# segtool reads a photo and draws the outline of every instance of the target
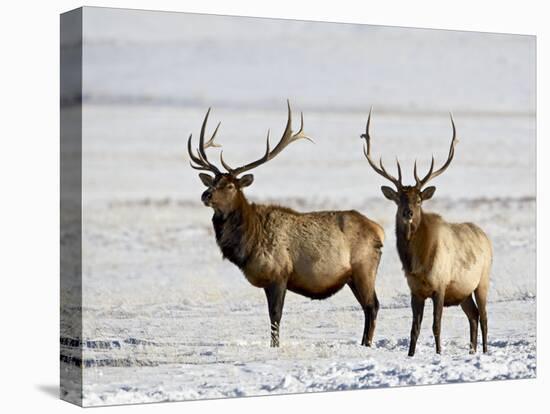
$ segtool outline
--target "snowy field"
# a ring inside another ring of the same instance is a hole
[[[536,377],[536,220],[534,78],[533,59],[534,42],[531,38],[502,36],[376,28],[363,29],[350,25],[326,26],[333,35],[323,46],[318,41],[324,27],[293,21],[289,34],[268,23],[263,32],[258,23],[236,27],[220,21],[214,34],[206,30],[197,16],[184,25],[167,12],[152,19],[91,9],[85,34],[83,181],[83,353],[84,405],[97,405],[180,400]],[[189,165],[185,142],[191,131],[196,138],[207,107],[212,104],[211,129],[221,120],[218,142],[224,146],[224,158],[231,164],[245,163],[262,155],[266,130],[270,127],[273,138],[281,135],[286,119],[285,98],[290,97],[296,116],[304,110],[305,130],[316,141],[294,143],[276,159],[254,171],[255,182],[245,193],[252,201],[277,203],[300,210],[355,209],[384,226],[386,240],[376,286],[381,305],[372,349],[359,346],[364,315],[348,287],[326,300],[314,301],[288,293],[281,326],[281,349],[269,349],[269,321],[264,291],[250,286],[236,267],[220,257],[210,220],[212,211],[200,204],[201,183]],[[412,165],[416,157],[423,172],[433,153],[439,163],[445,158],[452,133],[447,111],[452,108],[460,140],[452,166],[433,182],[438,192],[424,207],[452,221],[473,221],[486,231],[494,245],[494,260],[489,298],[489,354],[468,355],[468,322],[460,307],[444,309],[442,328],[443,355],[436,355],[431,332],[431,302],[427,306],[415,358],[407,358],[411,316],[408,290],[396,251],[393,231],[395,208],[379,191],[384,181],[371,170],[362,154],[362,134],[369,106],[373,104],[373,150],[393,170],[395,156],[400,156],[405,182],[412,182]],[[298,75],[286,78],[265,62],[287,52]],[[72,309],[65,309],[61,351],[69,356],[79,344],[66,337]],[[259,31],[267,56],[250,54],[256,43],[245,39],[249,29]],[[370,59],[356,53],[359,47],[376,55],[373,74],[365,73]],[[406,75],[393,65],[395,55],[407,66]],[[327,47],[344,66],[323,58]],[[261,73],[273,76],[259,88]],[[369,40],[364,44],[349,44],[355,37]],[[65,388],[64,392],[76,397],[78,390]],[[308,75],[310,62],[320,62]],[[229,72],[233,81],[221,84]],[[224,54],[235,44],[232,57]],[[330,83],[326,74],[340,79]],[[154,33],[145,41],[142,33]],[[243,56],[253,56],[246,65]]]

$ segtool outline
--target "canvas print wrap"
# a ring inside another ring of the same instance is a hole
[[[531,36],[86,7],[61,15],[61,398],[85,406],[235,397],[536,377],[536,218],[535,37]]]

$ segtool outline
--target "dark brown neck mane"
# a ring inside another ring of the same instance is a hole
[[[403,268],[406,273],[410,273],[412,270],[412,259],[413,253],[410,246],[412,238],[407,241],[405,233],[406,231],[402,225],[401,227],[396,219],[395,234],[396,234],[397,248],[398,252]]]
[[[397,248],[398,252],[404,271],[409,274],[413,272],[413,258],[417,255],[417,262],[423,263],[431,258],[435,252],[432,237],[430,230],[430,223],[437,215],[425,213],[421,210],[421,218],[417,228],[413,230],[409,241],[406,237],[406,231],[400,220],[396,218],[396,225],[395,230],[396,234]]]
[[[228,259],[242,270],[246,265],[250,257],[253,248],[256,244],[258,238],[260,221],[256,211],[255,205],[248,202],[243,194],[239,193],[235,209],[226,214],[216,211],[212,219],[217,242],[222,252],[224,258]]]

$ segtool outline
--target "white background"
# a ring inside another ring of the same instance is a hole
[[[37,411],[67,412],[78,409],[56,398],[58,380],[59,268],[59,13],[81,6],[79,2],[66,0],[50,4],[44,2],[4,3],[1,13],[1,74],[0,78],[1,160],[0,286],[1,324],[0,329],[2,397],[2,412]],[[541,160],[548,150],[546,120],[548,105],[549,41],[549,32],[544,2],[468,1],[379,1],[375,3],[339,1],[328,4],[284,1],[270,2],[206,0],[168,1],[127,0],[123,1],[87,1],[85,5],[121,7],[286,18],[530,34],[537,34],[538,84],[538,211],[545,213],[548,197],[542,186],[548,167]],[[435,386],[179,403],[107,408],[119,412],[180,412],[184,409],[188,412],[278,412],[282,410],[317,410],[324,412],[346,409],[372,412],[377,410],[443,412],[483,411],[514,412],[530,410],[541,411],[540,404],[546,400],[542,390],[549,388],[548,339],[547,265],[542,262],[548,239],[544,234],[549,219],[540,213],[538,219],[538,379],[474,384]]]

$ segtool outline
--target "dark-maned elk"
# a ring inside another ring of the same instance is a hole
[[[441,216],[423,211],[422,202],[431,198],[436,189],[433,185],[422,190],[428,181],[443,173],[450,164],[453,158],[457,141],[455,124],[451,114],[453,135],[447,160],[441,168],[434,172],[434,158],[432,158],[430,169],[424,178],[420,179],[417,174],[416,161],[414,167],[415,186],[403,186],[402,181],[401,168],[397,160],[398,175],[397,179],[386,171],[380,158],[379,167],[370,157],[370,130],[371,108],[366,127],[366,133],[360,136],[367,142],[364,153],[371,167],[379,174],[393,183],[397,191],[384,185],[381,189],[385,197],[397,204],[396,228],[397,249],[411,293],[411,302],[413,317],[409,350],[408,355],[413,357],[422,320],[425,300],[430,297],[433,302],[433,330],[437,354],[441,353],[440,337],[442,310],[444,306],[460,305],[468,318],[470,329],[470,353],[476,353],[478,324],[480,320],[483,343],[483,352],[487,352],[487,315],[486,306],[492,257],[492,249],[490,241],[484,232],[477,226],[471,223],[447,223]]]
[[[216,145],[214,140],[219,124],[211,138],[205,142],[205,132],[210,108],[203,122],[200,134],[198,153],[193,153],[191,146],[192,135],[188,141],[188,150],[192,168],[209,171],[215,175],[199,174],[202,183],[208,188],[202,195],[202,202],[214,210],[212,220],[217,242],[224,257],[239,267],[248,281],[255,287],[263,288],[266,294],[271,325],[271,347],[279,347],[279,328],[286,290],[314,299],[324,299],[332,295],[348,284],[364,311],[365,321],[362,345],[371,346],[379,304],[375,291],[375,280],[384,238],[382,227],[355,211],[332,211],[301,213],[284,207],[250,203],[241,190],[253,183],[253,174],[240,175],[271,160],[292,142],[302,139],[310,139],[303,133],[303,113],[301,129],[295,135],[291,129],[291,110],[288,102],[288,119],[282,138],[271,151],[268,136],[265,154],[257,160],[238,168],[229,167],[220,153],[220,161],[227,172],[222,172],[208,160],[205,148]]]

